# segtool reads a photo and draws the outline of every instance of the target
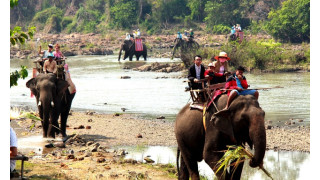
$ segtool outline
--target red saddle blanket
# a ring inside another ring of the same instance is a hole
[[[135,51],[143,51],[143,48],[142,39],[135,39]]]

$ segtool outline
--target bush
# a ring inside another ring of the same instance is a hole
[[[60,9],[56,7],[52,7],[47,9],[46,9],[37,13],[36,14],[32,20],[31,24],[36,26],[38,29],[42,29],[51,22],[48,21],[51,21],[56,18],[60,18],[61,21],[63,15],[63,11]],[[54,16],[53,18],[52,20],[52,16]]]
[[[221,24],[217,25],[214,25],[212,29],[212,32],[216,34],[228,34],[230,31],[231,27],[226,26]]]
[[[67,16],[63,17],[63,18],[61,22],[61,26],[62,30],[66,29],[69,24],[71,24],[73,20],[71,16]]]

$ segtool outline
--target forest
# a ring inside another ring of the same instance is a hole
[[[24,30],[34,26],[38,32],[50,33],[54,34],[59,33],[71,33],[75,32],[84,33],[108,33],[110,29],[128,30],[139,28],[149,35],[158,34],[174,34],[186,27],[204,31],[213,34],[228,34],[232,25],[240,24],[247,34],[269,34],[275,39],[284,42],[295,43],[310,42],[310,0],[241,0],[237,1],[231,0],[85,0],[29,0],[27,1],[19,1],[18,5],[10,9],[10,23],[11,29],[16,26],[20,26]]]

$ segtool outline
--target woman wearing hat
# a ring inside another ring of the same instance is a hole
[[[226,62],[230,60],[230,59],[227,55],[227,53],[225,52],[221,52],[220,51],[219,56],[215,56],[214,59],[218,60],[217,61],[213,63],[215,63],[215,67],[214,71],[217,73],[221,73],[225,76],[220,77],[218,81],[220,81],[217,83],[226,82],[226,77],[225,77],[228,73],[229,75],[228,68],[228,62]]]

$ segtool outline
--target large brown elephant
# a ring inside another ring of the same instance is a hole
[[[65,140],[67,136],[66,132],[66,128],[67,120],[71,106],[75,93],[70,94],[68,88],[68,82],[60,79],[56,79],[56,75],[52,74],[42,74],[42,73],[37,76],[29,80],[26,85],[32,92],[36,96],[36,101],[40,116],[43,129],[43,136],[44,138],[48,137],[55,138],[55,135],[61,133]],[[61,114],[61,125],[59,128],[58,119]]]
[[[121,52],[123,51],[125,52],[123,60],[124,60],[128,57],[129,57],[129,61],[132,61],[134,54],[136,57],[137,61],[139,61],[141,54],[146,62],[147,56],[147,48],[145,44],[143,44],[143,51],[136,51],[135,48],[135,43],[133,41],[129,40],[125,40],[121,45],[119,52],[118,62],[119,61],[120,61],[121,56]]]
[[[203,121],[203,112],[196,110],[190,110],[188,103],[179,113],[176,118],[175,127],[175,133],[178,144],[178,155],[181,150],[181,165],[179,170],[178,157],[177,159],[177,163],[179,179],[189,179],[190,176],[192,180],[199,180],[199,175],[197,162],[199,162],[203,159],[215,172],[217,169],[216,163],[220,160],[224,153],[222,151],[227,149],[226,145],[241,145],[246,143],[255,150],[253,159],[248,163],[252,167],[256,167],[263,163],[263,159],[265,154],[266,144],[266,135],[264,121],[265,112],[261,108],[257,100],[252,95],[238,96],[232,103],[228,111],[221,111],[215,115],[213,114],[218,110],[212,105],[209,107],[205,116],[205,124]],[[235,171],[232,167],[227,173],[225,177],[221,177],[222,171],[215,175],[220,179],[240,179],[243,166],[243,162]],[[222,109],[225,107],[228,96],[225,94],[215,100],[218,109]],[[204,124],[206,127],[205,131]]]

